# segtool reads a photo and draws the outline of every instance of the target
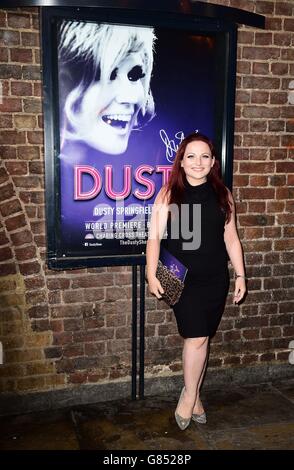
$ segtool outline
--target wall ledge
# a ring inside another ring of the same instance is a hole
[[[131,380],[127,381],[120,381],[97,384],[84,384],[71,388],[50,390],[50,391],[22,393],[2,393],[0,403],[0,415],[13,415],[26,413],[52,410],[109,401],[117,400],[128,397],[131,401]],[[210,368],[207,372],[203,388],[205,390],[217,388],[219,390],[223,387],[232,387],[236,386],[253,385],[264,383],[272,383],[276,381],[284,381],[289,379],[293,379],[293,365],[287,364],[277,364],[270,363],[266,364],[244,367],[232,367],[225,369],[216,369]],[[158,376],[150,377],[145,379],[145,397],[157,395],[177,394],[183,382],[182,373],[177,373],[167,376]]]

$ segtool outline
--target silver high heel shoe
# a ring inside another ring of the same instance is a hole
[[[191,419],[196,422],[200,424],[206,424],[207,422],[207,417],[205,412],[201,413],[203,414],[199,414],[193,413]]]
[[[178,425],[181,430],[185,430],[189,425],[191,420],[191,416],[190,418],[185,418],[181,417],[175,410],[175,418]],[[185,388],[186,387],[183,387],[178,403],[179,404],[182,398]]]
[[[207,423],[207,419],[205,411],[204,413],[200,414],[192,414],[192,420],[200,424],[205,424]]]

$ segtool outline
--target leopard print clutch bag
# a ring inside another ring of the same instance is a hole
[[[165,292],[162,294],[162,299],[170,306],[175,305],[179,300],[181,295],[184,288],[184,283],[179,279],[159,260],[158,263],[156,274],[157,279],[159,280],[161,285]]]

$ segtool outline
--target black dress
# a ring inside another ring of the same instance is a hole
[[[177,323],[179,334],[184,338],[202,337],[207,336],[212,337],[216,332],[222,316],[229,288],[228,258],[224,240],[224,233],[225,215],[218,203],[213,187],[209,181],[193,187],[186,180],[185,185],[185,195],[184,199],[185,209],[181,206],[178,217],[169,218],[167,225],[167,236],[162,241],[162,245],[181,261],[188,269],[185,281],[185,287],[179,301],[173,308]],[[187,242],[187,235],[182,235],[183,209],[189,216],[189,227],[190,231],[201,233],[201,242],[199,248],[191,250],[183,249],[183,242]],[[201,227],[199,227],[199,217],[194,217],[195,221],[193,226],[193,204],[201,204]],[[171,228],[180,221],[179,236],[175,237],[176,232]]]

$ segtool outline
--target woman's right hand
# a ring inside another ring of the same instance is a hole
[[[149,290],[151,294],[156,296],[159,299],[163,298],[162,297],[161,293],[162,294],[164,293],[164,289],[163,289],[159,280],[154,276],[152,277],[148,277],[148,280]]]

